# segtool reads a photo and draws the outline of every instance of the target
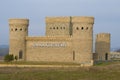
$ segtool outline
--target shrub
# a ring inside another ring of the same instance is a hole
[[[13,58],[17,61],[18,60],[18,56],[16,56]]]
[[[10,62],[14,60],[14,56],[11,54],[7,54],[6,56],[5,54],[4,61],[6,62]]]

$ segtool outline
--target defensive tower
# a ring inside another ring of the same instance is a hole
[[[27,19],[9,19],[10,33],[10,43],[9,54],[13,54],[14,56],[18,56],[18,59],[21,60],[25,60],[25,49],[26,43],[25,39],[27,35],[28,37],[28,30],[29,20]]]
[[[72,26],[73,32],[72,30],[73,34],[72,32],[73,38],[73,54],[75,57],[75,61],[85,64],[92,63],[93,61],[92,57],[93,55],[92,56],[93,50],[93,31],[94,17],[72,17],[72,22],[71,20],[72,24]]]
[[[110,60],[109,53],[110,55],[110,33],[100,33],[96,35],[96,39],[95,48],[95,52],[97,55],[97,60],[104,60],[102,61],[106,60]]]
[[[46,36],[58,36],[56,37],[63,36],[61,37],[66,36],[70,36],[71,32],[70,34],[71,26],[70,22],[71,18],[69,17],[46,17]]]

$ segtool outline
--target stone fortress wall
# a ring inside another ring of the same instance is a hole
[[[73,62],[88,65],[90,66],[93,65],[93,31],[94,17],[80,16],[75,16],[71,17],[46,17],[46,36],[42,37],[32,37],[28,36],[28,32],[29,20],[27,19],[11,19],[9,20],[10,32],[10,50],[9,54],[13,54],[14,56],[18,56],[19,60],[30,61],[38,61],[57,62]]]
[[[26,60],[29,61],[42,61],[57,62],[69,62],[73,61],[73,57],[72,59],[73,56],[71,52],[72,52],[72,46],[71,48],[72,44],[71,39],[70,37],[27,37],[26,40],[27,40],[26,47]]]

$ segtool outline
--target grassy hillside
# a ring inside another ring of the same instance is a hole
[[[7,45],[0,45],[0,56],[3,56],[9,53],[9,46]]]
[[[120,78],[120,62],[114,62],[110,63],[101,63],[92,67],[88,68],[16,68],[18,67],[12,68],[0,68],[0,80],[119,80]]]

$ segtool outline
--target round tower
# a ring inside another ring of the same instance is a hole
[[[71,20],[72,25],[72,29],[73,29],[72,33],[73,39],[73,44],[74,48],[73,46],[73,51],[75,55],[75,61],[85,64],[87,64],[92,65],[93,61],[93,53],[92,55],[93,51],[93,31],[94,17],[88,17],[84,16],[86,17],[72,17],[72,22]]]
[[[110,52],[110,33],[100,33],[96,35],[96,39],[95,48],[95,52],[97,55],[97,59],[95,60],[102,60],[102,61],[106,60],[110,60],[110,56],[109,58],[110,54],[109,56]]]
[[[27,19],[9,19],[10,33],[9,37],[10,35],[10,40],[9,44],[10,46],[9,50],[9,54],[13,54],[13,55],[18,57],[18,60],[25,60],[25,53],[26,49],[25,51],[26,44],[26,40],[25,39],[27,35],[28,37],[28,32],[29,20]]]

